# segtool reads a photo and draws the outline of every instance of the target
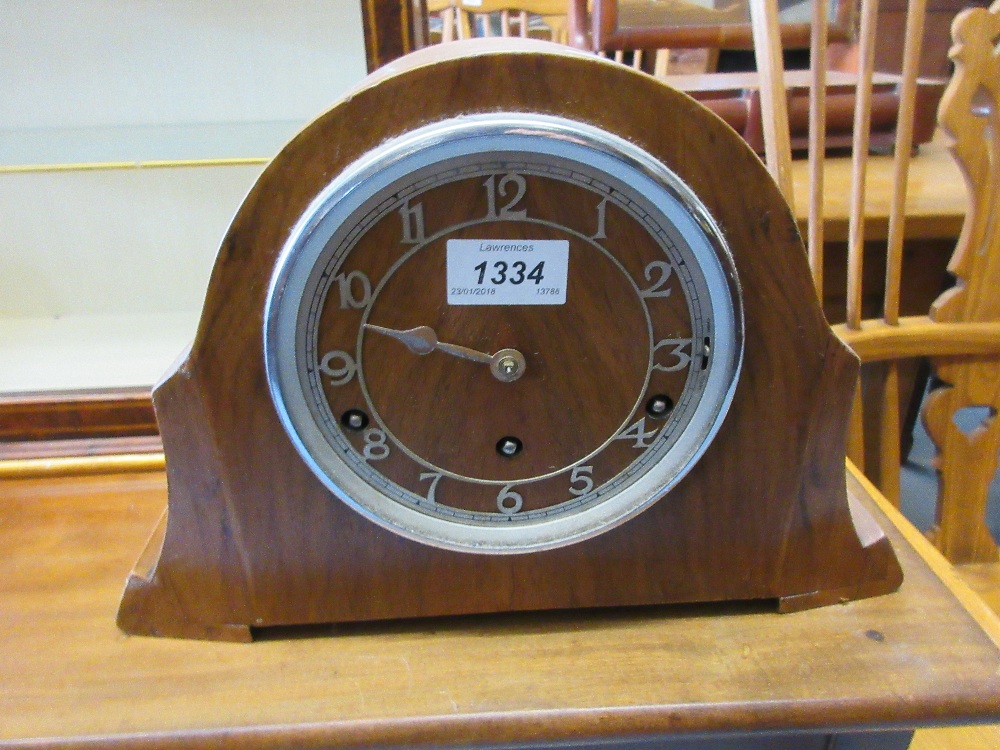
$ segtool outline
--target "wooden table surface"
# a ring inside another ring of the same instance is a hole
[[[31,746],[200,747],[334,747],[363,744],[458,744],[651,736],[660,734],[902,726],[977,721],[1000,715],[1000,650],[976,621],[1000,632],[981,608],[967,610],[921,555],[948,573],[906,522],[874,512],[895,543],[907,578],[898,594],[788,615],[772,614],[750,605],[708,606],[484,617],[291,631],[250,644],[199,642],[124,636],[113,623],[123,583],[165,504],[165,476],[154,473],[3,481],[0,487],[0,745],[29,742]],[[874,508],[858,479],[850,478],[851,492]],[[900,533],[910,534],[920,553]]]
[[[968,205],[967,193],[963,177],[945,144],[945,137],[939,132],[933,141],[922,146],[911,162],[907,189],[905,237],[909,239],[925,239],[958,238]],[[825,240],[830,241],[846,241],[847,233],[851,187],[851,159],[847,156],[831,156],[824,161],[824,204]],[[888,215],[892,197],[893,169],[891,156],[870,156],[866,186],[865,237],[871,240],[885,240],[888,234]],[[807,159],[795,159],[792,170],[796,213],[804,237],[810,195]]]

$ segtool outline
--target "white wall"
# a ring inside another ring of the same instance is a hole
[[[216,252],[234,214],[261,167],[241,166],[237,167],[196,167],[144,170],[109,170],[0,174],[0,317],[55,317],[78,314],[92,315],[192,311],[200,309]]]
[[[152,384],[177,354],[177,342],[192,336],[215,254],[230,221],[263,165],[53,170],[40,165],[224,158],[270,158],[290,135],[327,108],[365,75],[364,46],[359,0],[0,0],[0,391]],[[60,331],[73,340],[77,359],[92,350],[102,367],[67,368],[56,380],[40,376],[57,368]],[[141,351],[144,364],[139,370],[126,361]],[[85,380],[74,371],[93,373]]]
[[[0,128],[61,128],[91,126],[311,119],[364,74],[364,48],[359,0],[1,0],[0,13]]]

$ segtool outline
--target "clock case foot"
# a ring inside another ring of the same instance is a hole
[[[127,633],[247,641],[251,627],[379,620],[476,613],[758,599],[778,600],[782,612],[893,592],[903,579],[894,551],[871,519],[848,502],[844,466],[847,421],[859,365],[857,359],[833,334],[820,309],[794,218],[761,163],[727,125],[692,100],[649,77],[594,57],[522,39],[487,45],[457,43],[417,53],[372,77],[296,137],[266,169],[234,220],[218,254],[197,336],[190,351],[153,393],[166,454],[169,495],[166,523],[128,581],[117,622]],[[303,463],[279,423],[267,386],[261,341],[266,288],[278,253],[299,216],[336,173],[384,140],[440,119],[496,110],[539,112],[592,124],[635,142],[678,174],[704,202],[726,235],[744,294],[745,361],[732,406],[716,438],[691,472],[665,497],[629,521],[589,540],[541,553],[490,556],[442,550],[404,539],[366,520],[330,494]]]

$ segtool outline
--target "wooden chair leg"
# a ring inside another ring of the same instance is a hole
[[[654,76],[661,79],[667,75],[669,70],[670,50],[668,49],[657,49],[655,53],[654,68]]]
[[[863,402],[860,379],[854,393],[848,436],[847,456],[861,472],[865,473],[864,422]]]
[[[900,503],[900,419],[899,370],[897,362],[888,362],[886,366],[879,408],[880,426],[878,432],[878,454],[880,483],[879,487],[887,499],[897,508]]]
[[[937,548],[953,563],[990,562],[1000,560],[997,545],[985,523],[988,487],[997,467],[997,455],[1000,448],[1000,420],[996,419],[995,411],[977,428],[967,433],[960,429],[954,418],[957,411],[967,405],[953,386],[947,385],[930,392],[924,407],[923,416],[926,429],[943,459],[938,461],[940,483],[935,527],[927,534]]]

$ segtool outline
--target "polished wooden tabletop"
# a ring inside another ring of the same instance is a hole
[[[911,160],[905,207],[905,238],[910,239],[955,239],[959,235],[968,204],[967,192],[962,174],[947,148],[945,136],[939,132],[933,141],[921,146],[917,155]],[[843,241],[847,239],[852,166],[850,157],[832,155],[824,161],[824,198],[823,209],[826,241]],[[872,155],[869,159],[866,183],[865,236],[871,240],[885,240],[888,234],[888,220],[893,184],[893,157]],[[796,216],[804,233],[809,203],[810,187],[807,159],[795,159],[792,169]]]
[[[336,747],[350,745],[434,745],[647,737],[662,734],[904,726],[983,720],[1000,714],[1000,630],[986,611],[961,605],[940,559],[890,507],[884,516],[857,478],[849,478],[850,489],[889,532],[907,576],[898,594],[788,615],[774,614],[756,605],[700,606],[462,618],[264,633],[253,645],[128,637],[115,628],[115,614],[123,583],[166,503],[164,474],[151,473],[1,481],[0,490],[0,745],[31,740],[31,746],[200,747]]]

